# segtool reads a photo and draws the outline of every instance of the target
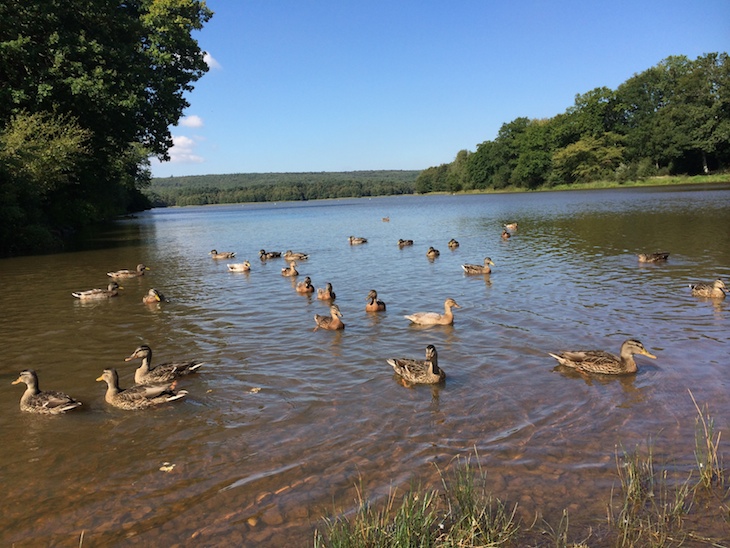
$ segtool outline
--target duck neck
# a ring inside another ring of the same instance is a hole
[[[623,368],[626,373],[635,373],[638,369],[635,361],[632,354],[627,355],[622,355],[621,360]]]

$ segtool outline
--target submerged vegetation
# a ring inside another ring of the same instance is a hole
[[[455,464],[449,474],[439,469],[443,490],[410,489],[401,498],[393,491],[379,510],[363,497],[362,488],[357,490],[357,510],[350,518],[344,515],[325,519],[323,530],[314,531],[314,548],[430,547],[543,546],[582,548],[591,546],[642,547],[664,547],[685,545],[725,547],[724,539],[730,538],[730,494],[725,488],[725,474],[719,449],[720,434],[714,432],[714,422],[705,409],[699,407],[690,393],[697,410],[695,441],[696,470],[670,472],[667,468],[658,468],[651,439],[643,452],[639,446],[630,452],[620,447],[616,451],[617,485],[608,498],[606,517],[587,530],[571,531],[568,511],[564,509],[558,523],[553,525],[536,516],[529,524],[518,518],[518,505],[505,503],[486,489],[487,472],[479,465],[473,465],[471,457],[455,459]]]

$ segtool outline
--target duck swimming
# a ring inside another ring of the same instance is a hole
[[[414,241],[410,239],[399,239],[398,242],[398,246],[401,248],[408,246],[412,246],[414,245]]]
[[[504,225],[504,228],[509,231],[516,231],[518,228],[518,224],[517,222],[513,222]]]
[[[281,271],[282,276],[291,277],[298,276],[298,272],[295,267],[297,266],[297,264],[294,260],[289,263],[289,267],[282,268]]]
[[[628,339],[621,345],[620,356],[604,351],[599,350],[577,351],[568,351],[557,354],[548,353],[562,365],[582,372],[612,375],[618,375],[635,373],[638,369],[632,355],[642,355],[656,360],[656,356],[648,352],[640,341],[633,339]]]
[[[175,382],[170,384],[144,385],[138,384],[126,389],[120,389],[117,369],[104,369],[101,376],[95,379],[99,382],[104,381],[108,384],[105,396],[105,401],[115,407],[126,410],[134,410],[152,407],[184,398],[189,393],[185,390],[175,391]]]
[[[218,252],[217,250],[213,249],[209,253],[213,259],[230,259],[235,257],[236,253],[234,252]]]
[[[460,265],[466,274],[487,274],[491,273],[490,265],[494,266],[494,264],[490,258],[487,256],[484,260],[483,265],[467,264]]]
[[[426,253],[427,258],[432,259],[439,257],[440,253],[438,250],[433,247],[429,247],[429,248]]]
[[[670,253],[666,252],[655,252],[646,254],[642,253],[638,254],[638,258],[639,262],[644,263],[651,263],[664,262],[668,260]]]
[[[277,258],[281,257],[281,252],[268,252],[263,249],[262,248],[259,252],[259,258],[263,261],[270,259]]]
[[[150,270],[148,267],[141,263],[137,265],[135,270],[124,269],[116,271],[108,272],[107,275],[113,278],[130,278],[139,277],[144,275],[146,270]]]
[[[459,242],[452,238],[448,243],[447,246],[448,244],[449,249],[455,249],[459,247],[460,246]]]
[[[152,349],[147,345],[142,345],[135,349],[135,351],[123,361],[128,362],[137,359],[142,359],[141,365],[136,369],[134,379],[136,384],[164,383],[172,381],[186,375],[196,372],[205,363],[198,361],[168,362],[152,367]]]
[[[141,299],[144,304],[155,304],[161,302],[167,302],[167,300],[163,294],[159,291],[153,288],[149,288],[148,293]]]
[[[26,412],[41,414],[59,415],[82,405],[82,404],[66,394],[55,391],[40,391],[36,371],[27,369],[20,372],[19,378],[12,382],[11,384],[25,383],[27,388],[20,400],[20,410]]]
[[[369,312],[384,311],[386,310],[386,304],[382,301],[377,299],[377,294],[376,290],[370,290],[367,297],[366,301],[367,301],[365,309]]]
[[[247,272],[251,270],[251,266],[249,261],[244,261],[243,263],[227,264],[227,267],[230,272]]]
[[[313,316],[316,323],[315,332],[317,329],[334,330],[341,330],[345,328],[345,324],[341,321],[342,315],[337,305],[333,303],[330,307],[331,316],[317,315]]]
[[[452,308],[461,308],[452,298],[447,298],[444,303],[444,313],[440,314],[435,312],[419,312],[409,315],[403,316],[414,324],[423,325],[449,325],[453,324],[453,317]]]
[[[436,349],[432,344],[426,347],[426,360],[419,360],[407,358],[393,358],[386,360],[393,368],[396,374],[409,384],[435,384],[443,382],[446,377],[445,373],[438,365],[438,357]]]
[[[118,296],[118,290],[123,289],[117,282],[112,281],[108,285],[107,289],[94,289],[76,292],[71,293],[73,296],[81,300],[100,300]]]
[[[693,295],[703,297],[725,299],[727,289],[725,284],[722,280],[718,279],[713,282],[705,282],[694,284],[690,284],[691,291]]]
[[[297,293],[307,294],[308,293],[314,293],[315,289],[311,282],[311,278],[308,276],[301,282],[297,283],[296,288],[295,287]]]
[[[362,244],[367,243],[368,239],[361,237],[350,236],[348,239],[350,245],[358,245]]]
[[[319,288],[317,291],[317,298],[321,300],[328,300],[333,301],[336,299],[336,295],[334,291],[333,292],[333,287],[331,283],[327,282],[325,288]]]
[[[295,252],[288,250],[283,254],[283,258],[288,261],[295,260],[300,261],[308,259],[308,254],[303,253],[299,252]]]

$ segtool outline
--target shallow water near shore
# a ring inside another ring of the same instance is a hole
[[[695,408],[688,391],[714,416],[716,430],[727,432],[730,415],[729,360],[730,301],[692,297],[687,284],[720,278],[730,282],[730,187],[656,188],[469,196],[422,196],[161,209],[120,221],[91,240],[87,251],[0,260],[3,360],[0,370],[1,493],[0,538],[6,546],[77,546],[83,532],[84,546],[267,546],[311,544],[312,533],[332,511],[356,508],[356,485],[373,501],[414,483],[438,488],[438,468],[448,469],[454,457],[477,453],[495,496],[517,506],[527,522],[538,510],[548,519],[569,510],[571,527],[580,530],[604,520],[612,486],[616,486],[616,446],[631,448],[652,439],[655,460],[687,473],[694,468]],[[143,342],[153,347],[153,363],[195,358],[206,362],[198,374],[180,380],[188,398],[156,409],[133,412],[110,408],[104,401],[104,385],[95,381],[104,368],[117,367],[123,387],[131,385],[137,364],[123,362]],[[657,360],[637,356],[638,374],[620,378],[586,377],[557,369],[549,351],[596,348],[617,352],[625,338],[640,339]],[[310,253],[296,268],[318,288],[332,282],[346,330],[314,332],[314,314],[329,314],[326,303],[294,291],[295,280],[280,276],[283,259],[259,261],[259,249]],[[9,384],[23,368],[37,369],[41,389],[65,391],[83,402],[82,408],[57,418],[24,414],[17,407],[23,388]],[[406,388],[395,381],[387,357],[423,357],[428,344],[436,345],[447,380],[443,386]],[[143,277],[124,281],[120,297],[88,304],[73,298],[70,292],[107,286],[107,271],[134,267],[140,261],[151,268]],[[441,311],[448,296],[460,303],[453,326],[413,327],[402,316],[419,311]],[[464,276],[461,263],[481,264],[486,255],[496,263],[490,276]],[[639,264],[637,252],[671,251],[667,264]],[[387,305],[386,313],[365,313],[365,298],[372,288]],[[145,306],[140,300],[151,286],[163,292],[171,302]],[[250,273],[228,273],[226,262],[251,261]],[[212,260],[209,250],[236,251],[235,261]],[[500,238],[503,224],[518,221],[519,228],[508,241]],[[367,237],[366,245],[349,246],[349,235]],[[442,251],[434,262],[425,257],[429,245]],[[398,248],[398,238],[415,240],[413,247]],[[445,245],[453,237],[462,245],[453,251]],[[720,448],[727,455],[726,434]]]

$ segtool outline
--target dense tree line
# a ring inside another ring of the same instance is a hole
[[[351,197],[414,194],[416,180],[420,171],[382,171],[291,173],[258,173],[155,178],[146,193],[155,206],[176,206],[230,203],[295,201]]]
[[[0,4],[0,219],[0,256],[56,248],[65,233],[87,224],[150,205],[140,190],[150,182],[149,161],[151,154],[165,160],[172,142],[169,126],[178,122],[188,104],[183,95],[207,71],[202,52],[191,35],[213,16],[203,0],[3,0]]]
[[[572,107],[550,119],[530,119],[521,117],[502,125],[495,139],[478,144],[475,152],[464,150],[458,152],[453,162],[423,170],[416,183],[417,192],[477,190],[512,188],[529,188],[601,180],[624,181],[665,174],[698,174],[727,168],[730,163],[730,64],[727,53],[710,53],[691,61],[683,56],[669,57],[657,65],[629,79],[614,90],[602,87],[577,96]]]

